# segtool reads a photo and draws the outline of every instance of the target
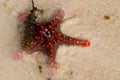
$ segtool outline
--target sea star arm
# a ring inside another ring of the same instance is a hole
[[[54,28],[55,28],[59,26],[59,25],[63,20],[65,13],[63,9],[59,9],[57,13],[57,16],[51,20],[50,24],[52,25],[49,27]]]
[[[85,47],[90,46],[90,42],[87,40],[83,40],[72,38],[62,34],[59,33],[57,34],[59,38],[58,37],[59,41],[67,43],[69,43],[82,46],[83,47]]]
[[[55,56],[54,49],[54,45],[49,45],[49,53],[50,65],[51,68],[57,68],[57,63],[55,61]]]
[[[53,50],[53,45],[50,45],[49,48],[49,52],[50,50],[49,54],[50,64],[50,66],[53,61],[55,59],[52,57],[54,57],[53,53],[54,55]]]

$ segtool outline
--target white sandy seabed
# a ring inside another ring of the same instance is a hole
[[[64,10],[66,14],[65,17],[66,20],[61,24],[61,31],[65,34],[72,37],[78,38],[89,39],[91,43],[90,47],[83,48],[76,46],[70,45],[72,46],[63,45],[59,46],[58,50],[57,51],[56,60],[58,63],[59,67],[55,75],[50,78],[48,78],[48,66],[47,62],[48,58],[40,52],[39,55],[37,52],[29,55],[24,55],[21,59],[17,61],[12,58],[13,53],[20,48],[20,35],[18,26],[18,22],[16,17],[18,13],[18,12],[22,12],[29,11],[31,6],[31,0],[0,0],[0,80],[120,80],[120,0],[49,0],[51,1],[45,0],[34,0],[35,4],[38,8],[46,10],[46,13],[44,14],[46,19],[53,14],[50,14],[53,12],[55,8],[60,7]],[[105,19],[104,15],[105,16],[109,16],[109,19]],[[38,65],[41,65],[41,69],[38,68]]]

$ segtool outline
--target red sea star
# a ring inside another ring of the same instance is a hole
[[[49,49],[49,53],[50,67],[56,66],[53,64],[57,63],[55,61],[55,55],[54,48],[55,44],[59,43],[60,42],[68,43],[78,45],[84,47],[90,46],[90,42],[87,40],[82,40],[69,37],[61,33],[60,30],[58,33],[57,28],[61,27],[60,26],[60,22],[61,24],[64,17],[64,13],[65,14],[63,10],[61,9],[58,10],[57,14],[58,15],[51,20],[52,21],[41,22],[37,22],[36,20],[37,16],[35,16],[36,11],[41,11],[42,14],[42,10],[40,10],[35,7],[34,8],[34,4],[32,0],[33,5],[33,9],[32,9],[30,14],[27,17],[24,23],[25,24],[24,37],[23,41],[22,42],[22,48],[25,50],[29,51],[38,45],[45,47],[48,47]]]

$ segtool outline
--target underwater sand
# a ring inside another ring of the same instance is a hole
[[[84,48],[77,46],[69,45],[71,46],[65,45],[60,45],[57,51],[56,60],[59,66],[59,67],[55,73],[51,78],[51,80],[120,80],[120,0],[34,0],[36,6],[40,9],[41,9],[45,10],[44,19],[48,19],[52,16],[54,15],[54,11],[58,8],[62,8],[65,12],[65,19],[60,28],[63,33],[69,36],[76,38],[81,38],[90,40],[92,46]],[[36,52],[32,54],[27,55],[23,55],[22,59],[16,60],[12,58],[14,52],[20,49],[20,36],[21,34],[19,30],[17,16],[19,12],[29,12],[29,11],[31,7],[31,0],[0,0],[0,80],[50,80],[48,72],[49,68],[48,63],[48,57],[43,54],[41,53],[43,52]]]

